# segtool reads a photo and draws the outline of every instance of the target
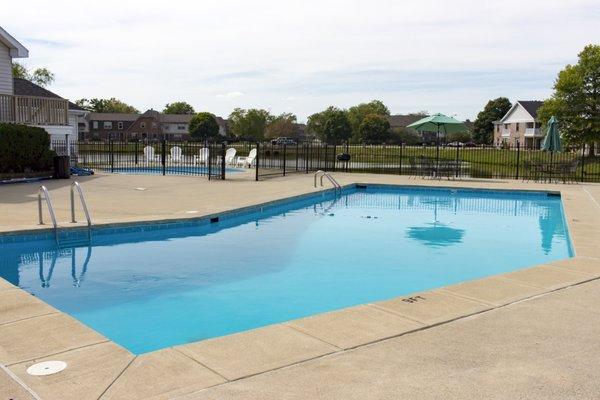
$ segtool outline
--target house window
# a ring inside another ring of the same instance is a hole
[[[105,121],[103,124],[103,128],[106,129],[112,129],[112,122],[110,121]]]
[[[146,126],[145,122],[140,122],[140,128],[145,128]]]
[[[508,124],[504,124],[504,128],[507,129],[509,128],[509,125]]]
[[[533,122],[528,122],[527,124],[527,128],[533,128],[535,127]]]
[[[117,128],[120,130],[124,129],[123,128],[123,122],[119,121],[117,124]]]
[[[98,121],[93,121],[92,124],[93,129],[98,129]]]
[[[146,133],[142,133],[142,138],[145,139],[147,138],[147,134]]]
[[[156,128],[157,127],[157,123],[153,122],[152,123],[152,128]]]
[[[179,130],[187,130],[187,126],[185,125],[178,125],[177,128]]]
[[[519,123],[515,123],[515,125],[516,129],[515,127],[516,132],[520,132],[519,131],[520,124]]]

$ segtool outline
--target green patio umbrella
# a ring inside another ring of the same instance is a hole
[[[560,135],[558,131],[558,121],[553,115],[548,122],[548,129],[542,145],[542,150],[554,152],[559,152],[563,151],[561,142]]]
[[[420,132],[437,132],[436,137],[436,161],[439,160],[439,140],[440,132],[442,132],[446,135],[452,133],[467,132],[468,130],[467,126],[463,123],[453,118],[437,112],[436,114],[423,118],[407,126],[407,127],[412,128]],[[436,173],[437,171],[437,161],[436,162]]]

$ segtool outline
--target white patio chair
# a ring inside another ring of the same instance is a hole
[[[255,148],[251,149],[247,157],[237,157],[236,162],[236,166],[238,166],[250,168],[252,164],[256,158],[257,154],[257,150],[258,149]]]
[[[194,156],[194,164],[208,164],[209,160],[209,149],[205,147],[204,147],[199,150],[199,154],[195,155]]]
[[[227,165],[231,165],[234,164],[235,160],[236,150],[235,148],[228,148],[225,154],[225,162]]]
[[[175,146],[170,149],[170,158],[172,162],[182,162],[183,160],[182,150],[180,147],[176,146]]]
[[[148,146],[144,147],[143,152],[146,162],[149,162],[160,161],[160,155],[156,155],[155,152],[154,148],[151,146]]]

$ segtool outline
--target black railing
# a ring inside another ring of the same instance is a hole
[[[240,170],[254,167],[253,176],[256,180],[295,173],[309,173],[317,170],[404,175],[453,179],[479,178],[569,182],[600,182],[600,158],[588,149],[574,148],[559,152],[551,152],[519,146],[497,148],[493,146],[438,146],[372,145],[339,144],[334,145],[317,142],[304,142],[282,145],[271,142],[238,142],[227,144],[223,143],[188,141],[160,141],[156,142],[132,141],[72,141],[68,150],[66,142],[53,140],[51,145],[60,154],[70,153],[72,163],[84,167],[115,173],[145,173],[205,176],[211,179],[224,179],[230,168]]]
[[[225,179],[226,170],[224,153],[225,145],[221,143],[182,141],[164,141],[154,142],[132,141],[128,142],[110,140],[106,141],[79,141],[71,146],[71,162],[81,167],[114,173],[144,173],[166,175],[183,175],[206,176],[210,179]]]
[[[283,176],[292,172],[309,172],[318,170],[403,175],[457,179],[473,178],[512,179],[565,182],[600,182],[600,158],[586,149],[579,148],[567,149],[562,152],[551,152],[517,146],[500,148],[492,146],[421,146],[391,145],[355,145],[351,144],[333,145],[315,142],[309,142],[292,145],[278,145],[270,143],[254,143],[253,146],[258,149],[256,179],[271,176]]]

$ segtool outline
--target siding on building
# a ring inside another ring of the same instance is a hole
[[[10,55],[10,51],[7,46],[0,42],[0,94],[8,94],[12,95],[13,93],[12,63]]]

